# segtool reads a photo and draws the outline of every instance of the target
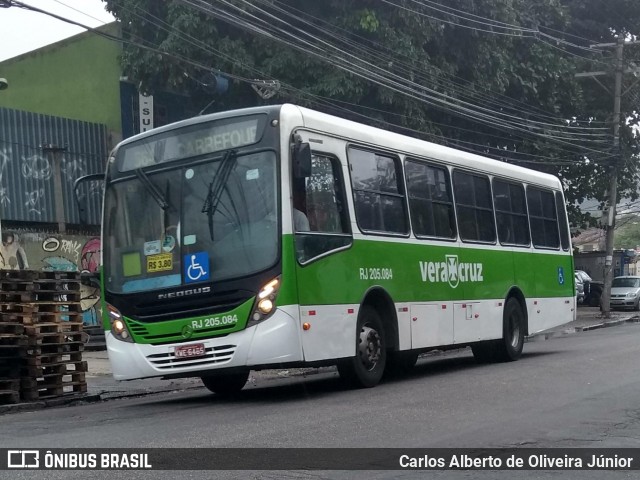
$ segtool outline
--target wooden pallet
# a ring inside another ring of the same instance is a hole
[[[73,352],[71,353],[52,353],[36,355],[24,358],[22,363],[27,367],[43,367],[63,363],[78,363],[82,361],[82,352]]]
[[[31,292],[36,293],[40,291],[58,291],[61,286],[63,290],[68,290],[75,291],[79,289],[79,282],[75,280],[67,280],[63,281],[46,279],[26,280],[0,278],[0,289],[5,292]]]
[[[0,334],[7,334],[20,335],[24,333],[25,328],[22,323],[14,322],[0,322]]]
[[[46,374],[37,379],[29,378],[21,378],[21,394],[24,400],[31,401],[50,398],[70,394],[85,393],[87,390],[87,386],[84,372],[79,372],[75,373],[70,373],[62,375],[56,374]]]
[[[0,358],[0,380],[19,379],[21,375],[23,362],[19,359],[4,359]]]
[[[28,345],[28,337],[25,335],[23,335],[0,333],[0,346],[7,347]]]
[[[40,313],[58,313],[81,312],[81,306],[79,301],[74,301],[61,300],[57,301],[40,301],[18,302],[9,302],[11,303],[0,302],[0,311],[10,313],[21,313],[25,314]]]
[[[38,304],[47,303],[52,303],[58,305],[65,303],[71,303],[80,302],[81,298],[81,293],[77,291],[57,290],[47,291],[42,290],[35,292],[14,292],[0,291],[0,303],[9,304],[17,303],[18,304],[30,304],[34,303]]]
[[[0,390],[0,405],[5,404],[12,404],[19,403],[20,399],[20,390]]]
[[[73,322],[69,321],[55,322],[47,322],[43,321],[37,323],[22,325],[27,335],[36,335],[52,333],[63,333],[67,332],[72,333],[84,331],[82,322],[77,321]]]
[[[6,322],[19,323],[25,325],[32,325],[42,323],[82,322],[83,316],[82,311],[61,311],[45,312],[22,312],[0,311],[0,322]]]
[[[0,404],[18,403],[20,396],[20,387],[21,381],[20,379],[16,379],[0,378]]]
[[[1,270],[0,278],[0,402],[14,402],[20,399],[30,401],[87,392],[86,382],[87,362],[82,360],[85,336],[83,329],[80,274],[76,272],[54,272]]]
[[[76,271],[71,272],[55,271],[17,270],[2,270],[0,273],[0,281],[5,281],[9,282],[14,281],[27,281],[50,280],[73,280],[80,281],[80,273]]]
[[[34,365],[25,366],[22,370],[22,377],[31,378],[40,378],[49,375],[68,375],[78,373],[86,373],[88,370],[88,365],[86,361],[76,361],[74,362],[59,362],[46,364],[42,364],[39,366],[32,366]]]
[[[18,391],[19,387],[20,387],[21,381],[20,379],[6,379],[0,378],[0,390],[4,391],[9,390],[13,390]]]

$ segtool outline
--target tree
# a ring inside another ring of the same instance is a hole
[[[614,249],[634,249],[638,246],[640,246],[640,218],[636,215],[628,215],[618,221],[617,229],[615,238]]]
[[[612,100],[598,85],[574,79],[574,73],[594,66],[587,58],[595,58],[604,69],[610,60],[569,45],[590,43],[576,35],[599,41],[612,41],[615,32],[632,32],[640,22],[640,11],[631,0],[488,0],[481,2],[454,0],[446,2],[398,0],[323,0],[235,0],[202,2],[137,0],[106,0],[108,8],[122,23],[124,38],[132,43],[125,45],[122,60],[124,73],[149,90],[173,90],[190,95],[194,115],[213,99],[217,110],[258,104],[290,101],[367,123],[559,175],[565,183],[572,221],[576,226],[588,220],[575,206],[589,196],[604,201],[606,184],[601,180],[612,160],[610,133]],[[627,127],[622,134],[623,155],[620,195],[636,198],[635,185],[637,141]],[[282,84],[275,97],[264,101],[253,92],[252,79],[276,79]],[[226,73],[232,80],[232,87],[226,95],[213,97],[209,90],[212,70]]]

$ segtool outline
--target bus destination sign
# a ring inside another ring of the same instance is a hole
[[[117,154],[120,172],[129,171],[153,165],[250,145],[259,141],[262,133],[259,116],[236,119],[192,125],[179,130],[160,134],[129,144],[122,145]]]

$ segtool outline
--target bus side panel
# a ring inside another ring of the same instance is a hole
[[[537,304],[529,311],[529,333],[533,334],[568,322],[573,319],[573,311],[575,307],[575,289],[573,281],[573,267],[572,256],[567,253],[548,253],[539,250],[535,257],[535,269],[530,271],[535,272],[536,290],[535,300]]]
[[[341,305],[331,306],[327,305],[305,306],[300,307],[301,321],[310,325],[310,329],[302,331],[302,346],[305,361],[313,361],[354,356],[356,345],[355,340],[358,305]]]

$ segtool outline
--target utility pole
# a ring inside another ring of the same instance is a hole
[[[61,147],[51,144],[47,144],[42,147],[44,153],[50,154],[52,162],[53,168],[54,197],[56,221],[58,225],[58,233],[62,234],[66,233],[66,217],[64,207],[64,201],[63,186],[61,168],[61,154],[66,151],[66,147]]]
[[[613,260],[614,238],[617,199],[618,171],[621,159],[619,130],[620,132],[621,112],[622,82],[624,72],[637,74],[636,70],[625,70],[623,63],[624,45],[640,44],[638,41],[625,42],[624,36],[619,35],[616,43],[595,44],[591,46],[598,48],[616,48],[616,60],[614,72],[615,80],[613,96],[614,96],[613,125],[613,149],[614,159],[610,167],[610,179],[608,205],[609,203],[608,213],[604,225],[606,234],[605,241],[605,256],[604,287],[601,299],[601,311],[605,318],[610,318],[610,298],[613,275]],[[610,72],[599,71],[579,73],[575,77],[590,77],[594,79],[608,91],[595,77],[605,75],[610,75]]]

